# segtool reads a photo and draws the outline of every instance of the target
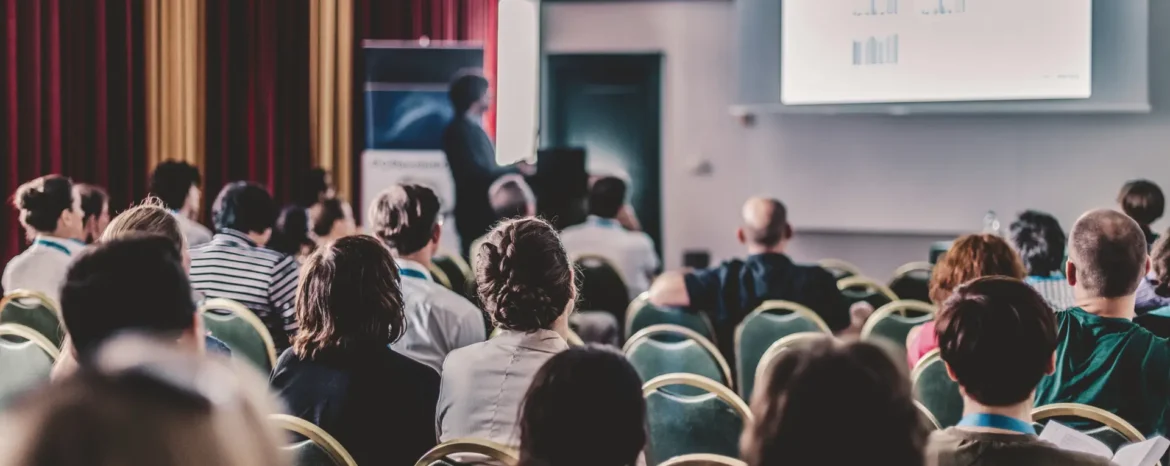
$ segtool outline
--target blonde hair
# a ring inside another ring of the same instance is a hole
[[[104,242],[122,237],[132,233],[145,233],[159,235],[167,238],[174,242],[179,251],[186,251],[187,243],[177,219],[164,207],[163,201],[155,197],[148,197],[142,203],[127,210],[115,217],[109,224],[100,241]]]

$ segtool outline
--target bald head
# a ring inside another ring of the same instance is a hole
[[[1094,210],[1083,215],[1074,225],[1069,237],[1070,261],[1075,268],[1076,286],[1092,297],[1107,298],[1116,298],[1133,295],[1146,271],[1148,249],[1142,228],[1132,219],[1123,213],[1110,210]]]
[[[531,216],[535,215],[535,199],[531,189],[520,175],[506,175],[496,180],[489,188],[489,201],[495,214],[501,219],[506,219]]]
[[[743,222],[741,229],[742,239],[745,243],[768,248],[776,246],[784,240],[791,236],[791,231],[788,225],[786,207],[780,201],[771,198],[755,197],[748,200],[744,205],[742,210]]]

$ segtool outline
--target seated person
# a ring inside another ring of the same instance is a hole
[[[339,240],[315,252],[305,264],[304,283],[298,288],[297,313],[302,326],[294,339],[292,347],[281,355],[271,377],[271,384],[287,404],[290,414],[308,420],[333,435],[361,465],[411,465],[437,443],[432,427],[439,388],[439,376],[430,368],[390,349],[389,345],[407,330],[398,271],[390,254],[377,239],[367,236],[353,236]]]
[[[799,465],[852,465],[873,464],[907,466],[923,466],[923,448],[927,433],[913,400],[909,378],[903,368],[882,347],[866,342],[842,342],[826,337],[782,351],[761,376],[751,401],[753,419],[745,428],[741,442],[742,459],[750,466]]]
[[[981,234],[960,237],[934,267],[929,287],[931,301],[936,306],[941,306],[950,296],[953,290],[963,283],[985,276],[1004,276],[1021,280],[1025,279],[1026,273],[1019,255],[1005,240],[995,235]],[[913,368],[921,358],[931,351],[939,347],[936,332],[935,322],[928,322],[910,331],[908,338],[908,350],[907,354],[909,367]]]
[[[21,185],[13,196],[13,203],[19,212],[19,220],[32,244],[29,248],[9,261],[4,270],[0,283],[5,293],[23,289],[42,293],[52,300],[54,305],[60,305],[60,289],[65,279],[70,262],[85,246],[85,234],[81,198],[70,179],[57,175],[47,175]]]
[[[658,271],[661,265],[652,239],[646,233],[625,230],[616,219],[626,205],[626,183],[617,177],[605,177],[594,182],[589,192],[589,216],[585,223],[565,228],[561,235],[562,241],[571,257],[587,254],[594,254],[605,258],[616,268],[627,288],[629,299],[633,299],[649,289],[651,279]]]
[[[1076,305],[1073,291],[1063,274],[1063,263],[1067,239],[1057,220],[1047,213],[1029,210],[1022,213],[1010,227],[1010,240],[1020,255],[1028,275],[1024,281],[1035,288],[1050,304],[1055,310],[1064,310]]]
[[[1146,436],[1166,434],[1166,418],[1170,407],[1170,341],[1156,336],[1132,321],[1135,316],[1135,293],[1139,283],[1149,269],[1145,236],[1139,224],[1122,213],[1108,210],[1086,212],[1075,224],[1070,234],[1070,255],[1066,274],[1076,293],[1078,307],[1057,314],[1058,330],[1055,373],[1041,380],[1036,393],[1036,405],[1071,402],[1091,405],[1111,412],[1126,420]]]
[[[499,335],[482,343],[471,345],[451,352],[443,364],[441,394],[436,419],[440,441],[471,437],[485,439],[515,448],[519,442],[517,423],[523,396],[540,367],[553,356],[568,349],[569,321],[577,295],[572,267],[555,231],[549,223],[534,217],[501,222],[477,252],[477,291],[495,326],[500,329]]]
[[[309,215],[306,209],[296,205],[288,205],[280,211],[273,229],[272,235],[265,247],[271,250],[293,257],[298,264],[305,262],[310,255],[317,249],[317,243],[310,236],[310,224]]]
[[[977,466],[1034,465],[1109,466],[1111,461],[1093,455],[1066,451],[1037,438],[1032,422],[1033,396],[1037,384],[1043,376],[1054,372],[1053,356],[1056,346],[1056,316],[1041,295],[1024,283],[1005,277],[984,277],[959,287],[943,305],[935,319],[942,357],[951,378],[959,383],[964,402],[964,416],[958,425],[932,434],[926,450],[928,465],[964,465]]]
[[[190,247],[197,247],[212,240],[212,232],[198,221],[201,204],[202,193],[200,189],[201,176],[197,168],[185,162],[177,161],[166,161],[159,164],[151,174],[149,191],[151,195],[162,200],[164,207],[174,215],[179,222]]]
[[[352,209],[349,203],[336,198],[331,198],[322,201],[316,205],[308,209],[309,223],[316,245],[320,247],[338,239],[356,234],[357,228]]]
[[[552,357],[537,373],[525,396],[520,415],[520,466],[631,466],[636,464],[646,442],[645,418],[646,411],[641,378],[621,353],[594,346],[571,349]]]
[[[1155,245],[1151,253],[1152,265],[1152,271],[1143,280],[1139,286],[1136,297],[1136,313],[1141,314],[1154,310],[1170,307],[1170,229]]]
[[[489,201],[497,221],[536,216],[536,202],[533,192],[522,176],[515,174],[501,176],[489,187]],[[476,252],[487,239],[488,233],[472,241],[469,258],[469,262],[472,270],[476,270]]]
[[[1118,197],[1118,202],[1123,212],[1137,222],[1142,230],[1148,245],[1153,246],[1159,237],[1152,229],[1151,225],[1163,216],[1165,208],[1165,199],[1164,194],[1158,185],[1148,180],[1132,180],[1123,186]]]
[[[385,244],[394,255],[399,269],[406,321],[406,330],[401,338],[391,345],[394,350],[430,367],[437,372],[441,371],[443,363],[450,351],[487,340],[483,312],[464,297],[435,282],[430,273],[431,262],[440,242],[441,226],[438,220],[440,201],[432,190],[421,185],[399,184],[386,189],[372,202],[367,218],[372,233]]]
[[[83,227],[85,231],[85,244],[92,244],[98,240],[110,222],[109,201],[108,193],[101,187],[90,184],[77,184],[76,189],[81,199],[80,204],[83,214]]]

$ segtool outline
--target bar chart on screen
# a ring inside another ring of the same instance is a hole
[[[873,36],[863,39],[852,41],[852,65],[857,66],[880,65],[897,65],[899,56],[899,34],[894,34],[880,37]]]
[[[919,0],[917,5],[922,15],[931,16],[960,15],[967,12],[967,0]]]
[[[880,16],[895,15],[899,14],[899,4],[901,0],[857,0],[859,4],[857,8],[853,11],[853,16]]]

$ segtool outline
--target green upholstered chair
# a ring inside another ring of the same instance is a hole
[[[940,428],[947,428],[956,425],[962,417],[963,403],[958,383],[950,379],[938,348],[923,356],[914,369],[911,375],[915,399],[925,407],[933,416]]]
[[[1041,431],[1046,421],[1053,420],[1081,431],[1100,441],[1115,451],[1121,447],[1131,443],[1144,441],[1145,437],[1138,430],[1125,420],[1110,412],[1092,406],[1073,403],[1058,403],[1035,408],[1032,413],[1033,422],[1037,424],[1037,432]]]
[[[444,273],[447,278],[452,290],[466,297],[472,291],[474,280],[474,275],[466,261],[460,256],[456,254],[441,253],[432,258],[433,265]]]
[[[862,329],[860,339],[865,340],[885,339],[892,344],[892,348],[898,350],[898,355],[904,360],[906,356],[906,344],[908,335],[911,329],[934,319],[936,308],[929,304],[923,302],[911,300],[898,300],[877,309],[868,319]]]
[[[655,306],[648,301],[648,293],[643,293],[633,300],[627,308],[625,322],[625,335],[628,339],[635,333],[649,326],[660,324],[670,324],[682,326],[696,332],[713,343],[717,343],[714,328],[706,313],[675,308],[662,308]]]
[[[897,295],[885,285],[879,283],[872,279],[862,276],[854,276],[837,281],[838,287],[850,304],[862,301],[866,301],[876,309],[899,299]]]
[[[670,374],[655,378],[644,385],[643,392],[647,407],[648,441],[645,453],[646,465],[654,466],[676,457],[689,454],[705,453],[739,458],[739,440],[744,428],[751,423],[751,413],[746,404],[731,390],[715,381],[692,374]],[[662,388],[684,385],[700,389],[706,393],[696,396],[684,396]]]
[[[738,459],[719,455],[707,454],[690,454],[672,458],[660,464],[660,466],[747,466],[746,463]]]
[[[934,265],[927,262],[913,262],[904,265],[895,270],[893,277],[887,287],[901,299],[914,300],[930,303],[929,284]]]
[[[439,445],[430,450],[414,466],[439,466],[458,465],[466,463],[455,458],[470,456],[480,458],[485,458],[492,460],[492,464],[499,464],[505,466],[515,466],[518,462],[518,453],[506,446],[485,440],[477,439],[456,439]]]
[[[788,301],[770,300],[763,303],[746,316],[737,327],[735,333],[736,371],[741,396],[745,399],[750,399],[755,379],[755,371],[761,358],[772,344],[789,335],[806,332],[820,332],[831,335],[831,331],[825,322],[812,310],[802,305]]]
[[[640,331],[628,340],[623,349],[623,353],[644,381],[668,374],[681,373],[693,374],[717,381],[730,388],[732,381],[730,368],[716,347],[708,340],[690,329],[675,325],[661,324],[648,327]],[[686,395],[696,395],[704,393],[684,387],[671,387],[678,393]]]
[[[30,328],[19,324],[0,324],[0,408],[7,404],[13,397],[28,389],[49,381],[53,365],[59,354],[58,349],[46,338]]]
[[[953,241],[939,241],[931,244],[929,251],[929,262],[936,265],[939,261],[953,245]]]
[[[938,420],[934,416],[926,407],[916,400],[915,399],[914,403],[920,414],[922,423],[929,431],[937,430],[941,430]]]
[[[279,429],[288,432],[293,443],[284,447],[294,457],[294,466],[357,466],[356,462],[340,443],[329,434],[319,427],[306,420],[292,416],[281,414],[269,415],[269,421]]]
[[[767,371],[774,359],[778,357],[782,352],[788,349],[808,342],[826,338],[834,338],[831,334],[827,334],[821,331],[796,333],[786,336],[775,342],[762,354],[754,371],[754,375],[752,379],[753,390],[755,386],[760,386]],[[750,397],[745,396],[743,399],[750,401]]]
[[[858,267],[846,261],[838,259],[824,259],[817,262],[817,265],[831,273],[837,281],[846,278],[863,275]]]
[[[264,324],[256,315],[243,305],[227,299],[217,298],[205,301],[199,310],[206,328],[212,336],[224,342],[232,351],[233,357],[249,361],[263,373],[270,373],[276,362],[277,355],[272,337]]]
[[[14,290],[0,299],[0,323],[12,323],[22,325],[30,328],[48,339],[56,348],[60,348],[64,339],[64,330],[60,317],[59,307],[52,299],[39,292],[28,290]]]
[[[573,262],[578,274],[579,288],[579,309],[594,311],[604,311],[613,314],[620,323],[624,321],[627,308],[632,298],[622,277],[615,266],[607,258],[597,255],[578,255],[573,257]]]

